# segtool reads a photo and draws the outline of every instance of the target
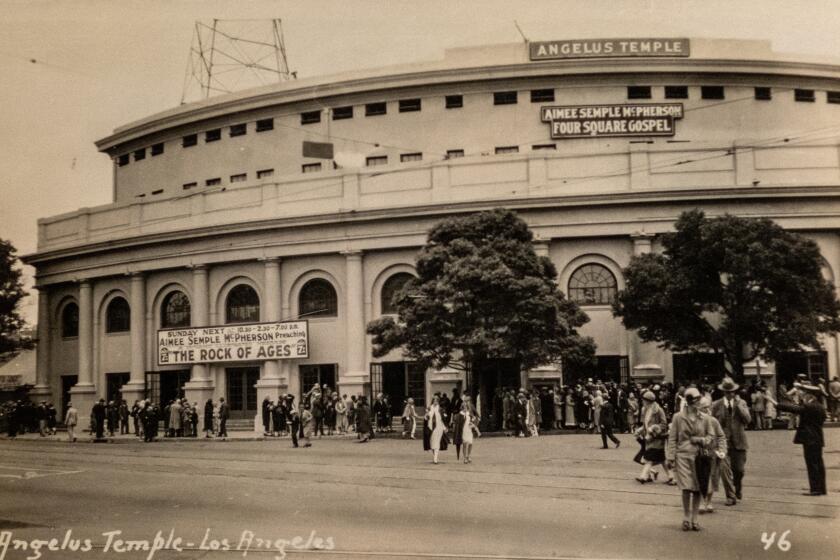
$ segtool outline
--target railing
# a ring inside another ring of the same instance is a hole
[[[621,151],[599,152],[583,149],[460,158],[451,160],[333,172],[285,178],[272,183],[219,187],[177,197],[139,203],[115,203],[39,220],[39,252],[117,238],[147,235],[251,221],[312,216],[334,213],[472,201],[567,196],[706,188],[711,189],[797,185],[840,185],[840,147],[836,140],[824,143],[800,143],[758,144],[743,142],[726,147],[688,143],[630,143]]]

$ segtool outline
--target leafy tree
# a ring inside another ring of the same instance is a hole
[[[10,242],[0,239],[0,355],[22,348],[31,347],[31,341],[19,333],[24,326],[24,322],[18,313],[18,305],[21,299],[26,295],[22,286],[20,269],[16,267],[17,261],[16,251]]]
[[[550,259],[536,256],[532,244],[533,236],[525,223],[512,212],[502,209],[443,220],[434,227],[416,261],[418,277],[408,281],[393,297],[398,311],[398,321],[389,315],[368,324],[368,333],[373,335],[374,356],[380,357],[400,347],[408,357],[428,367],[464,369],[471,363],[484,359],[506,358],[515,360],[522,370],[570,356],[580,361],[594,356],[594,344],[591,339],[582,337],[575,330],[589,320],[575,303],[566,299],[556,284],[557,272]]]
[[[821,256],[816,243],[797,234],[786,231],[769,219],[748,219],[728,215],[707,219],[701,210],[682,213],[675,225],[675,231],[663,236],[663,254],[645,254],[633,258],[625,271],[626,289],[618,294],[613,310],[627,328],[637,330],[641,339],[674,351],[711,351],[722,354],[731,373],[738,379],[743,379],[743,363],[759,357],[775,361],[784,352],[801,350],[802,346],[821,347],[817,335],[840,330],[840,306],[833,287],[821,274]]]

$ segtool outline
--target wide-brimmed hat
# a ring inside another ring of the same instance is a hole
[[[656,398],[655,394],[651,391],[645,391],[642,395],[642,399],[645,400],[650,401],[654,401],[657,399]]]
[[[727,376],[722,381],[718,386],[719,389],[725,392],[733,392],[739,390],[739,385],[734,382],[731,378]]]

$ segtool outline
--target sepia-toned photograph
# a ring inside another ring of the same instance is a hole
[[[826,559],[840,556],[840,6],[831,1],[467,0],[0,0],[0,560],[282,560],[466,560]]]

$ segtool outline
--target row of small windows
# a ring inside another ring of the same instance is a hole
[[[246,182],[248,179],[248,173],[238,173],[229,176],[229,183],[233,184],[237,183]],[[257,179],[265,179],[274,175],[274,168],[269,169],[263,169],[256,172]],[[209,187],[218,186],[222,184],[222,177],[216,177],[214,178],[206,179],[203,185]],[[192,182],[184,183],[182,186],[183,190],[189,190],[198,187],[198,181],[194,181]],[[152,194],[157,194],[153,192]]]
[[[701,100],[725,100],[725,86],[701,86]],[[537,89],[530,91],[530,103],[546,103],[555,101],[555,89]],[[652,99],[652,87],[641,85],[627,86],[627,99]],[[493,93],[494,105],[509,105],[518,103],[518,91],[501,91]],[[664,86],[664,99],[689,99],[688,86]],[[400,113],[421,111],[423,101],[419,98],[398,100],[398,109]],[[365,104],[365,117],[387,115],[387,102],[375,102]],[[332,121],[354,118],[354,106],[349,106],[331,108]],[[794,99],[798,102],[816,102],[816,92],[812,89],[794,89]],[[320,123],[322,111],[316,110],[300,113],[300,123],[304,125]],[[445,100],[445,109],[463,108],[464,104],[463,95],[446,95]],[[755,100],[772,100],[772,87],[754,87],[754,96]],[[205,144],[222,140],[222,128],[215,128],[204,132]],[[269,131],[274,129],[274,118],[256,120],[255,132]],[[234,137],[247,135],[247,122],[229,126],[229,136]],[[186,148],[198,145],[198,134],[194,133],[182,137],[182,147]],[[826,103],[840,104],[840,91],[826,91]],[[164,153],[164,143],[151,145],[150,152],[153,157]],[[133,151],[134,161],[140,161],[146,158],[146,147]],[[129,164],[131,154],[127,153],[119,156],[117,164],[121,167]],[[312,172],[315,168],[308,166],[303,172]]]
[[[705,100],[725,100],[725,91],[724,86],[701,86],[701,98]],[[627,86],[627,99],[652,99],[652,86]],[[689,99],[689,94],[688,86],[664,86],[664,99]],[[798,102],[816,102],[816,92],[812,89],[794,89],[794,100]],[[754,87],[754,99],[765,101],[772,100],[772,87]],[[826,91],[826,103],[840,104],[840,91]]]
[[[568,295],[571,300],[583,305],[604,305],[612,303],[617,293],[617,283],[614,275],[605,266],[590,262],[573,271],[568,284]],[[312,279],[305,284],[299,293],[299,317],[313,318],[318,317],[336,317],[338,313],[338,295],[331,283],[322,279]],[[225,323],[230,324],[258,322],[260,318],[260,299],[255,289],[246,284],[239,284],[230,290],[225,301]],[[188,296],[179,290],[168,293],[161,305],[161,328],[187,327],[191,325],[191,306]],[[131,323],[131,309],[124,297],[114,297],[107,306],[105,327],[106,333],[129,332]],[[383,285],[381,292],[381,308],[383,314],[397,314],[398,300],[396,296],[414,276],[408,273],[397,273],[389,277]],[[79,309],[77,303],[71,302],[64,306],[61,316],[61,332],[63,338],[77,337],[79,333]]]

